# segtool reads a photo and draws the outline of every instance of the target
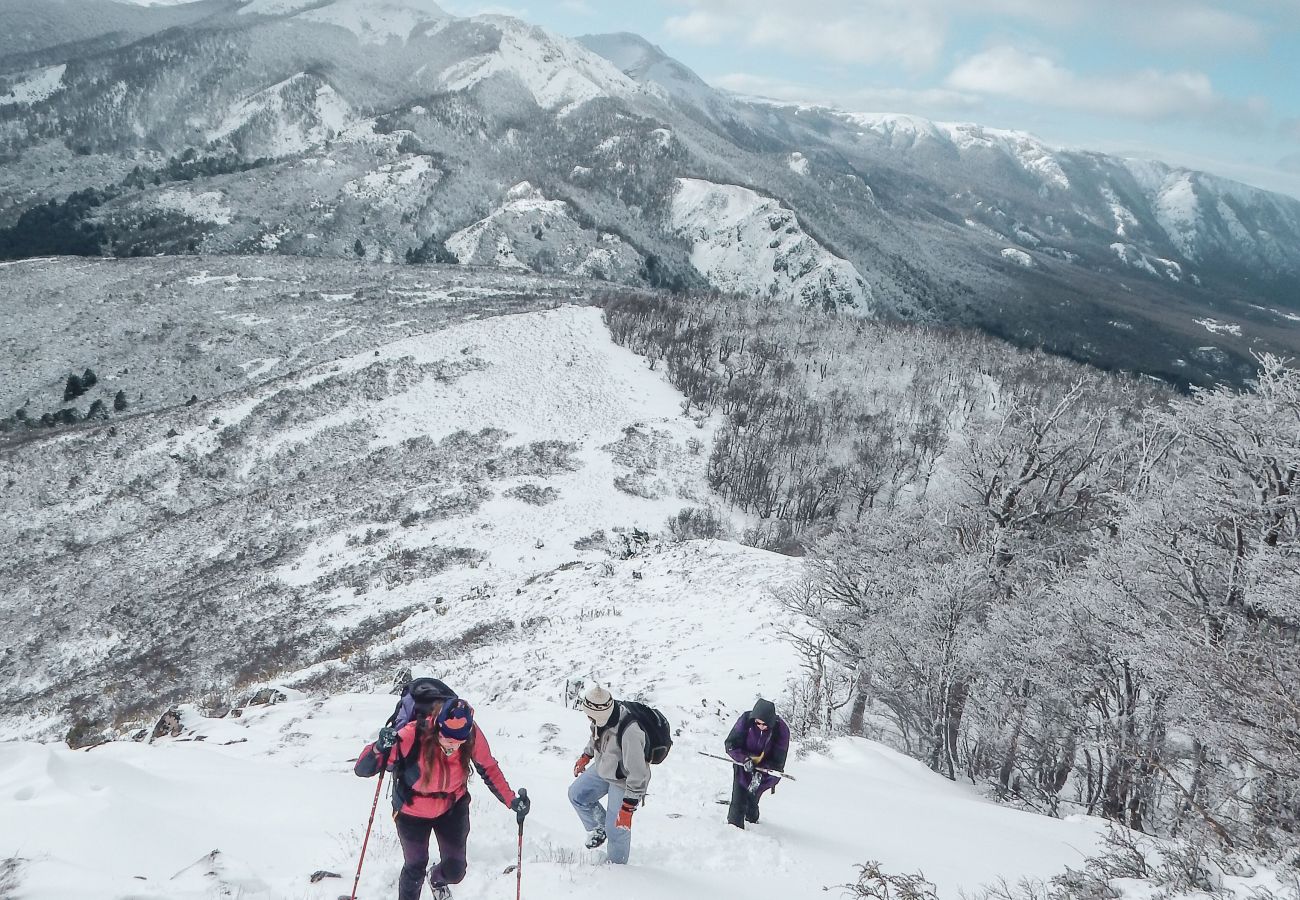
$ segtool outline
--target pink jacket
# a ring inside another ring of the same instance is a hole
[[[435,754],[433,767],[429,770],[413,760],[395,770],[395,764],[405,763],[415,745],[417,722],[412,721],[398,731],[398,745],[389,754],[388,769],[394,772],[394,805],[398,812],[423,818],[438,818],[467,792],[467,774],[460,764],[460,753],[449,758],[440,751]],[[492,754],[485,735],[476,723],[474,727],[474,749],[471,761],[487,786],[507,808],[515,795]],[[366,746],[357,761],[354,771],[363,776],[377,774],[382,758],[372,742]],[[426,735],[420,740],[437,740],[431,735]],[[413,779],[415,784],[408,786],[405,782]],[[418,769],[418,778],[413,777]]]

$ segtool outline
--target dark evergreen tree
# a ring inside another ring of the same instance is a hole
[[[63,396],[64,403],[70,401],[80,396],[85,393],[86,387],[83,383],[80,377],[75,374],[70,374],[67,379]]]

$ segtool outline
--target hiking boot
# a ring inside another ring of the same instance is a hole
[[[452,900],[452,893],[450,887],[444,882],[433,882],[431,879],[430,883],[432,900]]]
[[[585,847],[588,849],[595,849],[603,845],[606,841],[607,837],[605,829],[600,826],[589,832]]]

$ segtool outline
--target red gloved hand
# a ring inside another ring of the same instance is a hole
[[[593,757],[585,754],[580,756],[574,765],[573,774],[575,778],[583,773],[591,761]]]
[[[615,827],[623,829],[630,830],[632,823],[632,816],[636,809],[637,801],[624,799],[616,819]]]

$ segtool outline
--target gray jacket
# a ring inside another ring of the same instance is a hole
[[[593,724],[584,754],[592,757],[596,772],[603,779],[624,788],[626,798],[641,800],[648,789],[651,773],[650,766],[645,757],[645,734],[635,719],[624,724],[624,719],[628,714],[621,704],[616,703],[617,721],[611,716],[611,725],[598,731]],[[617,740],[622,727],[622,741]]]

